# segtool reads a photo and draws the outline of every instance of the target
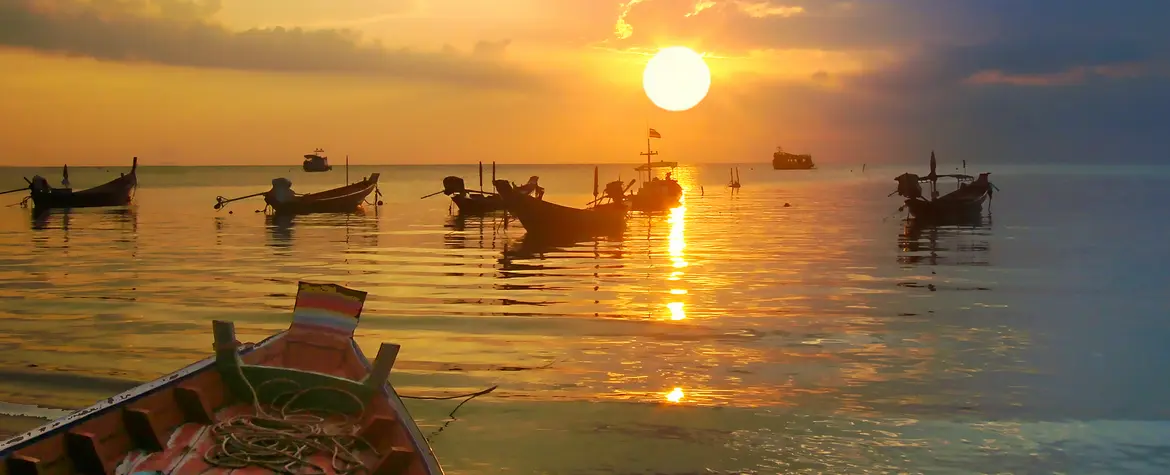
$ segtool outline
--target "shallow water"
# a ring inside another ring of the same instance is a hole
[[[744,189],[731,193],[725,165],[689,167],[676,172],[688,193],[683,207],[661,216],[632,218],[623,240],[551,247],[525,241],[520,223],[448,216],[447,197],[417,198],[439,189],[442,176],[460,174],[475,186],[475,167],[352,167],[350,179],[381,171],[385,206],[361,216],[308,216],[281,223],[254,212],[261,204],[244,200],[216,213],[213,198],[262,192],[274,176],[289,176],[300,193],[344,183],[344,171],[316,174],[271,167],[206,168],[142,167],[136,205],[125,210],[57,212],[38,220],[19,207],[0,208],[0,410],[45,417],[32,406],[78,408],[210,354],[210,319],[234,319],[244,339],[256,340],[286,327],[298,280],[336,282],[370,292],[357,338],[371,355],[382,340],[403,344],[392,381],[406,395],[455,394],[499,384],[500,388],[461,407],[454,422],[445,418],[458,401],[409,401],[414,417],[431,436],[434,449],[449,473],[662,474],[717,473],[1049,473],[1166,473],[1170,468],[1170,383],[1163,377],[1170,369],[1170,247],[1166,244],[1170,172],[1165,168],[988,167],[998,188],[990,217],[981,227],[908,229],[889,194],[902,167],[856,170],[778,171],[740,164]],[[501,166],[498,174],[518,182],[539,174],[549,201],[580,206],[591,199],[591,166]],[[98,184],[122,169],[69,169],[75,187]],[[631,167],[607,166],[601,179],[633,178]],[[59,171],[6,169],[7,177]]]

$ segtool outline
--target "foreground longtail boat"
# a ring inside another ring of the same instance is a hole
[[[981,173],[977,179],[967,174],[937,174],[937,163],[935,155],[932,150],[930,162],[930,174],[924,177],[909,173],[905,173],[895,178],[898,188],[890,195],[899,194],[905,198],[904,205],[914,219],[924,223],[943,224],[964,223],[981,217],[983,203],[990,200],[996,187],[989,180],[990,173]],[[955,178],[958,182],[958,188],[948,194],[939,196],[937,189],[937,178]],[[923,197],[921,182],[930,183],[930,198]]]
[[[137,474],[280,473],[441,475],[442,470],[426,441],[387,378],[400,346],[383,342],[372,366],[352,338],[367,293],[331,284],[301,283],[290,328],[255,344],[237,342],[232,322],[214,321],[214,356],[16,437],[0,443],[0,474]]]
[[[553,203],[527,195],[513,187],[507,180],[496,180],[493,184],[504,201],[507,211],[516,216],[529,234],[544,236],[567,236],[578,237],[619,236],[624,231],[628,212],[627,204],[624,198],[625,191],[620,180],[607,184],[605,198],[611,199],[608,203],[593,205],[584,209],[565,206]]]
[[[74,191],[70,188],[52,188],[44,177],[35,176],[29,182],[30,197],[34,209],[79,208],[122,206],[129,205],[132,200],[133,192],[137,185],[136,172],[138,157],[134,157],[130,172],[101,185],[78,191]],[[64,175],[67,183],[69,175],[65,167]]]
[[[367,178],[352,184],[337,188],[320,192],[298,195],[292,192],[290,180],[278,178],[273,180],[273,188],[264,194],[265,203],[272,208],[275,214],[295,215],[316,213],[353,212],[361,208],[367,197],[376,190],[380,174],[374,173]]]

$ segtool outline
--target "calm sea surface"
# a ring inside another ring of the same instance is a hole
[[[289,176],[298,192],[318,191],[346,181],[343,169],[316,175],[279,167],[189,168],[143,165],[135,205],[125,210],[79,210],[35,220],[20,206],[0,207],[0,412],[40,416],[86,405],[211,354],[211,319],[234,319],[244,339],[256,341],[287,326],[298,280],[331,281],[370,292],[358,339],[371,355],[382,340],[403,345],[392,380],[404,396],[466,393],[498,384],[499,390],[464,405],[445,429],[431,437],[434,450],[450,474],[951,473],[1170,473],[1170,168],[987,166],[999,188],[984,227],[907,229],[893,197],[894,176],[919,167],[774,171],[765,164],[740,165],[743,187],[736,195],[727,188],[727,165],[685,167],[676,172],[687,191],[684,206],[659,217],[633,216],[623,240],[552,247],[526,242],[519,222],[449,217],[450,200],[442,195],[422,200],[447,175],[462,175],[475,186],[476,166],[351,167],[351,180],[380,171],[385,206],[364,216],[310,216],[279,224],[256,212],[262,201],[240,201],[217,213],[213,199],[265,191],[273,177]],[[517,182],[539,174],[548,201],[580,206],[591,199],[591,166],[500,166],[499,175]],[[458,401],[407,401],[425,433],[437,431]],[[74,187],[94,186],[126,169],[70,169]],[[59,169],[6,169],[0,188],[14,188],[34,172],[59,181]],[[601,167],[602,181],[635,176],[630,165]],[[20,200],[15,194],[1,197],[3,206]]]

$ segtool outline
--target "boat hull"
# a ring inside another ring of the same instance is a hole
[[[234,473],[275,473],[263,467],[234,468],[224,463],[209,465],[208,454],[221,447],[216,434],[233,418],[259,415],[250,395],[259,393],[264,406],[275,398],[258,391],[250,394],[237,391],[238,382],[247,379],[259,386],[278,381],[336,381],[339,387],[368,387],[370,396],[356,413],[361,436],[377,450],[355,449],[355,454],[369,473],[397,473],[407,475],[438,475],[443,473],[428,444],[385,375],[393,361],[385,343],[373,365],[350,336],[322,331],[297,319],[296,310],[291,328],[255,344],[239,344],[222,337],[235,338],[230,322],[215,322],[217,356],[208,358],[16,437],[0,443],[0,473]],[[304,457],[329,473],[335,473],[330,454],[321,452]],[[350,400],[333,392],[320,391],[327,406]],[[297,307],[303,305],[299,293]],[[355,383],[368,375],[368,381]]]
[[[303,164],[303,171],[308,172],[325,172],[333,170],[331,165],[317,165]]]
[[[782,153],[774,153],[772,164],[774,170],[810,170],[815,168],[811,155],[806,154],[802,155]]]
[[[321,192],[302,195],[287,201],[279,201],[270,192],[264,196],[266,203],[272,207],[274,214],[287,215],[298,215],[320,213],[352,213],[361,209],[366,198],[375,191],[379,177],[379,173],[374,173],[368,178],[353,184]]]
[[[545,201],[514,191],[506,181],[500,179],[496,184],[497,190],[504,201],[507,211],[517,217],[529,234],[545,237],[563,237],[582,238],[620,235],[624,232],[628,210],[625,203],[612,203],[583,209],[573,208]]]
[[[680,205],[683,191],[675,180],[656,180],[651,182],[630,198],[630,206],[633,211],[650,212],[666,211]]]
[[[953,192],[934,200],[927,200],[921,197],[904,200],[905,205],[913,218],[921,222],[936,224],[953,224],[966,223],[979,218],[982,214],[983,203],[991,198],[990,182],[982,179]]]
[[[450,196],[452,200],[456,205],[460,214],[479,215],[504,210],[504,200],[497,195],[484,195],[476,193],[477,194],[459,194]]]
[[[79,191],[64,189],[53,188],[43,191],[31,191],[30,196],[34,209],[54,209],[126,206],[132,202],[133,193],[137,185],[136,174],[136,157],[130,172],[99,186]]]

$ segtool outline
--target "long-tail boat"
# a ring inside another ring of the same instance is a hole
[[[654,138],[661,139],[661,134],[654,129],[650,127],[647,138],[647,151],[638,154],[646,157],[646,163],[635,168],[641,181],[641,185],[636,193],[629,198],[631,210],[646,212],[665,211],[679,206],[683,191],[677,180],[671,177],[678,162],[669,162],[663,161],[651,162],[651,157],[659,154],[652,149],[650,139]],[[664,178],[656,177],[654,170],[659,168],[668,168],[672,171],[667,172]],[[642,172],[646,173],[645,179],[642,178]]]
[[[377,199],[380,193],[376,191],[380,173],[374,173],[360,181],[344,186],[316,193],[298,194],[293,191],[291,181],[286,178],[277,178],[272,180],[272,188],[268,191],[231,199],[227,199],[221,196],[217,197],[215,209],[221,209],[230,202],[263,195],[266,204],[277,215],[299,215],[317,213],[351,213],[361,210],[366,199],[371,193],[375,193],[375,204],[382,205],[381,201]]]
[[[34,210],[39,209],[104,207],[129,205],[132,200],[132,196],[137,184],[136,174],[137,162],[137,157],[134,156],[130,172],[101,185],[78,191],[73,191],[70,187],[60,188],[54,188],[50,186],[47,179],[38,175],[27,181]],[[68,184],[68,170],[67,165],[63,170],[63,183]]]
[[[214,355],[177,371],[0,443],[0,474],[138,474],[279,473],[440,475],[442,470],[422,433],[387,378],[401,347],[383,342],[372,365],[353,338],[367,293],[337,285],[300,282],[290,328],[257,343],[239,343],[232,322],[213,321]]]
[[[977,179],[967,174],[937,174],[937,163],[934,151],[931,151],[930,171],[927,176],[921,177],[915,174],[905,173],[895,178],[898,188],[889,195],[898,194],[905,198],[904,207],[908,209],[913,218],[925,222],[944,224],[951,222],[964,222],[982,215],[982,203],[991,199],[996,188],[989,180],[990,173],[981,173]],[[956,178],[959,188],[940,197],[937,187],[937,178]],[[930,183],[930,198],[923,197],[922,182]]]
[[[352,212],[361,208],[366,198],[375,191],[380,174],[375,172],[368,177],[349,185],[320,192],[298,195],[291,191],[291,181],[281,178],[273,179],[273,188],[264,195],[266,204],[272,208],[275,214],[300,214],[342,212]]]
[[[495,193],[483,191],[483,164],[479,161],[479,190],[467,190],[463,179],[455,176],[449,176],[443,179],[444,188],[443,193],[451,198],[461,214],[470,215],[479,215],[504,210],[503,200]],[[495,181],[495,163],[492,162],[492,180]]]
[[[493,184],[504,201],[507,211],[516,216],[529,234],[544,236],[570,236],[579,237],[610,236],[622,233],[625,227],[628,211],[625,193],[634,181],[624,187],[622,181],[615,181],[608,184],[602,197],[597,198],[584,209],[560,205],[530,196],[518,190],[508,180],[495,180]],[[595,169],[595,197],[597,182]]]

